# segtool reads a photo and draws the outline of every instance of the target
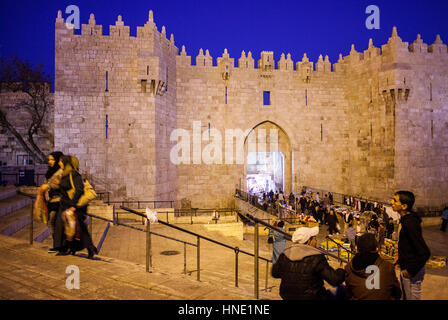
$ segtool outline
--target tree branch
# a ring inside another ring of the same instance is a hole
[[[0,110],[0,123],[13,135],[14,135],[17,140],[20,144],[29,154],[33,156],[33,158],[38,159],[40,163],[42,163],[40,158],[28,145],[22,137],[13,126],[9,123],[3,110]]]

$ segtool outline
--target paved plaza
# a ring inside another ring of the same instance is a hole
[[[235,288],[235,255],[233,251],[206,241],[201,241],[201,281],[197,282],[196,265],[196,247],[186,248],[186,274],[184,274],[184,251],[183,244],[156,236],[152,236],[152,266],[149,273],[145,272],[145,233],[119,226],[112,226],[103,244],[99,255],[93,260],[86,259],[87,253],[80,252],[75,256],[57,256],[53,253],[48,253],[49,240],[31,245],[23,238],[1,236],[0,255],[2,263],[0,267],[0,299],[77,299],[100,300],[104,299],[187,300],[201,300],[254,299],[253,285],[254,278],[253,258],[239,254],[239,287]],[[423,286],[423,299],[428,300],[448,299],[448,275],[447,268],[442,269],[428,269]],[[245,240],[225,236],[217,232],[208,232],[202,225],[183,226],[190,230],[253,253],[253,235],[247,233]],[[269,276],[266,290],[266,263],[259,263],[260,298],[278,300],[279,280]],[[442,233],[435,227],[425,227],[424,235],[434,255],[443,253],[448,243],[448,234]],[[71,265],[79,266],[80,274],[80,290],[66,288],[67,277],[66,268]],[[173,232],[162,225],[152,225],[152,231],[161,234],[165,234],[195,244],[194,237],[180,233]],[[95,244],[99,241],[106,226],[105,222],[94,220],[93,237]],[[260,256],[270,257],[270,249],[264,236],[260,239]],[[326,228],[321,228],[319,239],[326,236]],[[331,261],[334,267],[340,266],[337,262]],[[162,254],[167,252],[175,253],[171,255]]]

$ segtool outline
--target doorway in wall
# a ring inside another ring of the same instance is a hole
[[[247,158],[247,173],[246,177],[247,187],[247,191],[252,194],[256,194],[260,195],[264,192],[268,193],[272,190],[275,194],[276,191],[285,190],[284,185],[285,160],[282,152],[249,152]]]

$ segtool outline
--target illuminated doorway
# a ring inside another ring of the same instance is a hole
[[[260,195],[264,192],[268,193],[272,190],[274,193],[281,190],[284,191],[284,182],[285,160],[282,152],[249,152],[247,158],[247,172],[246,179],[248,192],[252,194],[258,194]]]

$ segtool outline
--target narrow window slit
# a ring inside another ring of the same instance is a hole
[[[227,85],[225,88],[225,104],[227,104],[227,100],[228,92]]]
[[[147,84],[147,80],[141,80],[141,91],[142,93],[146,93],[148,91],[146,90]]]

